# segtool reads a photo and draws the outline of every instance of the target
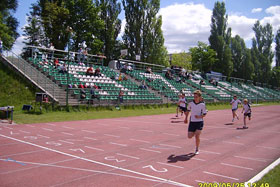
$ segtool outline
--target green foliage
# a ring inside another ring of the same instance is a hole
[[[121,21],[118,17],[121,11],[121,3],[117,2],[117,0],[96,0],[96,6],[100,8],[101,12],[101,16],[100,16],[102,20],[105,24],[104,28],[101,33],[101,39],[104,43],[104,47],[102,51],[107,58],[106,61],[108,62],[113,59],[117,59],[120,55],[114,51],[114,48],[118,45],[117,40],[118,34],[120,33],[121,27]]]
[[[11,12],[15,12],[17,8],[18,4],[17,0],[1,0],[0,3],[0,38],[3,42],[3,45],[9,49],[11,49],[15,41],[19,35],[17,32],[18,22],[11,14]]]
[[[198,46],[196,47],[190,48],[191,55],[192,69],[193,70],[199,70],[205,73],[211,71],[213,68],[213,66],[217,60],[216,56],[216,52],[212,49],[206,44],[202,42],[198,42]]]
[[[272,70],[271,76],[270,83],[272,86],[277,87],[279,88],[280,86],[280,66],[275,66]]]
[[[216,2],[214,6],[211,21],[211,34],[209,38],[209,42],[212,49],[214,49],[217,53],[217,62],[214,64],[213,69],[215,71],[220,72],[227,76],[231,75],[233,69],[233,65],[231,59],[231,51],[229,47],[230,40],[231,36],[231,28],[227,29],[227,22],[228,16],[224,14],[226,13],[225,4],[224,2]]]
[[[254,25],[253,29],[255,33],[255,37],[253,38],[252,49],[252,55],[254,55],[254,57],[252,58],[255,69],[255,78],[254,76],[255,81],[264,83],[268,83],[271,75],[271,66],[274,54],[273,53],[271,49],[273,40],[273,34],[272,29],[273,31],[271,24],[268,23],[264,26],[260,25],[260,21],[257,21]]]
[[[275,41],[276,45],[275,50],[276,64],[277,68],[278,67],[280,66],[280,27],[277,31],[277,33],[275,37]]]
[[[160,0],[123,0],[123,5],[125,12],[126,23],[124,36],[123,37],[124,43],[128,51],[128,58],[132,60],[136,60],[136,55],[140,55],[141,61],[150,62],[148,63],[167,65],[168,61],[167,51],[164,45],[164,40],[161,28],[162,22],[162,16],[157,16],[160,6]]]
[[[172,59],[171,64],[174,65],[179,66],[177,67],[182,67],[186,69],[191,70],[192,68],[192,57],[190,53],[182,52],[180,53],[178,53],[172,54]],[[191,49],[190,50],[191,52]]]

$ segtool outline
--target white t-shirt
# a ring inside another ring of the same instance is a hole
[[[198,122],[203,121],[203,118],[197,118],[194,116],[199,115],[197,116],[206,115],[207,113],[206,107],[204,102],[195,103],[193,100],[192,102],[188,103],[187,111],[191,111],[190,121],[193,122]]]
[[[241,104],[241,101],[238,99],[234,100],[233,98],[232,101],[229,103],[232,104],[232,109],[237,109],[238,108],[238,104]]]
[[[179,101],[180,104],[179,105],[180,107],[184,107],[185,109],[186,105],[186,98],[180,98]]]
[[[243,104],[244,112],[245,113],[251,113],[251,108],[249,104]]]

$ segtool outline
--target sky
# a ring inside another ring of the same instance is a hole
[[[200,41],[208,44],[208,38],[210,35],[210,28],[212,12],[214,6],[215,0],[161,0],[161,7],[158,15],[162,15],[162,28],[166,46],[169,53],[177,53],[185,51],[188,52],[190,47],[196,47],[199,40]],[[262,25],[269,23],[273,26],[274,35],[280,27],[280,0],[224,0],[226,7],[226,14],[228,14],[228,27],[232,27],[232,37],[239,35],[244,39],[248,48],[251,48],[252,39],[254,35],[252,28],[255,22],[259,20]],[[22,41],[24,40],[23,33],[21,28],[27,24],[26,19],[26,15],[30,10],[31,3],[36,3],[37,0],[18,0],[19,5],[17,10],[14,15],[20,21],[18,31],[21,35],[17,40],[14,46],[14,51],[19,52],[23,46]],[[124,31],[125,21],[124,11],[122,11],[119,17],[122,21],[122,29],[119,37],[120,39]],[[275,48],[275,43],[273,43],[273,51]]]

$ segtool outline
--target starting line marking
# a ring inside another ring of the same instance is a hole
[[[239,180],[239,179],[227,176],[218,174],[205,171],[202,172],[204,173],[217,176],[229,179],[238,180]]]
[[[64,126],[61,127],[68,129],[72,129],[73,130],[75,128]]]
[[[133,139],[130,139],[130,140],[135,141],[146,143],[152,143],[148,141]]]
[[[88,137],[84,137],[85,139],[96,140],[98,139]]]
[[[242,143],[233,142],[227,141],[221,141],[224,143],[232,144],[241,145],[245,145]]]
[[[87,148],[99,151],[105,151],[102,149],[96,148],[88,146],[84,146]]]
[[[37,134],[37,136],[49,139],[51,137],[40,135],[41,134]]]
[[[92,160],[82,157],[59,151],[54,149],[49,148],[32,143],[25,141],[21,140],[11,137],[0,134],[0,136],[4,137],[5,138],[12,139],[12,140],[27,144],[37,147],[54,152],[67,156],[74,158],[75,158],[93,163],[109,167],[116,169],[143,176],[148,177],[154,179],[160,180],[160,182],[168,183],[171,184],[179,186],[190,187],[192,187],[191,186],[181,183],[166,179],[158,177],[151,175],[146,174],[144,173],[138,172],[120,167],[115,166]]]
[[[115,137],[116,138],[120,138],[120,136],[113,135],[109,134],[103,134],[106,136]]]
[[[158,144],[160,145],[169,147],[178,148],[183,148],[181,147],[167,144]]]
[[[125,144],[120,144],[112,142],[108,142],[111,144],[120,146],[127,147],[127,145]]]
[[[220,163],[223,165],[234,167],[244,169],[250,170],[254,170],[255,169],[251,168],[235,165],[224,163]]]
[[[117,153],[115,154],[126,157],[135,159],[139,160],[140,158],[128,155]]]
[[[222,153],[208,151],[202,150],[199,151],[203,153],[217,154],[218,155]]]
[[[86,130],[82,130],[80,131],[91,133],[95,133],[97,132]]]
[[[62,132],[62,134],[73,136],[73,134],[65,132]]]
[[[43,130],[50,131],[54,131],[54,130],[46,128],[42,128]]]
[[[58,140],[58,141],[70,144],[75,144],[72,142],[62,140]]]
[[[152,150],[151,149],[139,148],[139,149],[152,152],[161,153],[160,151]]]
[[[244,159],[257,161],[262,162],[267,162],[267,159],[259,158],[243,157],[241,156],[235,156],[233,157]]]

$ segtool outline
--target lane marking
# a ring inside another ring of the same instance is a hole
[[[120,146],[125,147],[127,147],[127,144],[121,144],[113,142],[108,142],[111,144]]]
[[[229,166],[237,168],[250,170],[254,170],[255,169],[251,168],[235,165],[224,163],[220,163],[223,165]]]
[[[167,144],[158,144],[160,145],[169,147],[178,148],[183,148],[181,147]]]
[[[140,158],[132,156],[119,153],[115,153],[118,155],[130,158],[139,160]]]
[[[95,133],[97,132],[86,130],[82,130],[80,131],[91,133]]]
[[[177,168],[183,169],[184,167],[174,165],[160,162],[156,162],[159,164],[165,165]]]
[[[180,135],[168,133],[164,133],[162,134],[173,136],[178,136],[179,138]]]
[[[134,139],[130,139],[130,140],[144,143],[150,143],[152,142],[142,140]]]
[[[207,160],[196,158],[192,157],[190,160],[194,159],[195,160],[201,161],[205,161]]]
[[[51,164],[36,163],[34,162],[20,161],[21,163],[35,165],[41,166],[54,167],[66,169],[76,170],[81,171],[85,171],[95,173],[105,174],[114,175],[118,176],[131,178],[144,180],[151,181],[155,182],[164,183],[170,184],[178,186],[182,186],[183,185],[173,184],[172,182],[159,180],[155,179],[146,178],[134,176],[131,175],[121,174],[111,172],[95,170],[79,168],[64,166],[57,165]],[[58,185],[62,185],[68,183],[67,181],[66,183],[64,183],[58,184]],[[184,185],[184,186],[189,187],[191,187],[187,185]],[[4,161],[4,159],[0,159],[0,160]],[[56,186],[58,186],[57,185],[53,185]],[[82,178],[84,178],[83,176]],[[70,182],[72,182],[71,180]]]
[[[244,159],[257,161],[262,162],[267,162],[267,159],[259,158],[243,157],[244,156],[235,156],[233,157]]]
[[[276,160],[268,166],[255,176],[252,178],[247,182],[245,182],[245,187],[249,187],[248,184],[250,184],[254,183],[259,180],[267,173],[276,166],[280,164],[280,158],[279,158]]]
[[[95,150],[100,151],[105,151],[102,149],[96,148],[88,146],[84,146],[84,147]]]
[[[97,139],[89,137],[83,137],[86,139],[93,140],[97,140]]]
[[[224,143],[232,144],[241,145],[245,145],[242,143],[233,142],[227,141],[221,141]]]
[[[256,147],[268,149],[280,150],[280,148],[269,147],[265,146],[256,146]]]
[[[8,129],[12,130],[14,129],[6,126],[3,126],[3,127]]]
[[[64,126],[62,126],[63,128],[70,129],[74,130],[75,128]]]
[[[162,152],[154,150],[143,148],[139,148],[139,149],[152,152],[160,153]]]
[[[138,130],[140,131],[152,133],[155,131],[145,130]]]
[[[159,170],[155,169],[152,165],[148,165],[146,166],[141,167],[144,168],[149,168],[156,172],[163,173],[163,172],[167,172],[168,170],[165,168],[161,168],[164,170]]]
[[[11,130],[10,133],[11,135],[15,134],[15,135],[20,133],[13,133]]]
[[[73,134],[65,132],[62,132],[62,134],[73,136]]]
[[[53,126],[57,126],[54,124],[48,123],[44,123],[47,125]]]
[[[25,125],[29,127],[35,128],[35,126],[31,125]]]
[[[240,180],[237,178],[235,178],[223,175],[210,172],[204,171],[202,172],[210,175],[212,175],[217,176],[229,179],[236,180]]]
[[[41,128],[44,130],[53,132],[54,130],[46,128]]]
[[[18,153],[7,155],[1,155],[1,157],[15,156],[29,154],[31,153],[35,153],[44,151],[46,150],[35,150],[37,151],[32,151],[26,152]]]
[[[41,134],[37,134],[37,136],[49,139],[51,137],[40,135]]]
[[[6,159],[4,161],[14,162],[24,166],[25,165],[27,165],[19,161],[9,158]]]
[[[75,143],[67,141],[61,140],[57,140],[64,143],[73,144]]]
[[[77,152],[78,151],[83,152],[81,153],[85,153],[85,151],[79,148],[75,149],[69,149],[69,150]]]
[[[199,180],[195,180],[196,182],[201,183],[209,183],[204,181]]]
[[[222,153],[214,152],[210,151],[200,150],[201,153],[205,153],[214,154],[220,155]]]
[[[129,129],[131,128],[125,127],[120,127],[119,128],[125,129]]]
[[[21,130],[18,131],[28,134],[30,134],[30,132]]]
[[[116,138],[120,138],[120,136],[108,134],[103,134],[106,136],[115,137]]]

